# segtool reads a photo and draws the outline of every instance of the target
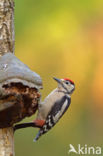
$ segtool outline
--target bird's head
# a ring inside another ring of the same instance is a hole
[[[75,85],[73,81],[67,78],[62,79],[54,78],[56,77],[52,78],[58,82],[58,86],[59,90],[69,94],[73,94],[72,93],[75,89]]]

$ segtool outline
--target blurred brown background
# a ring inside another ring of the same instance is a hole
[[[15,53],[18,58],[26,64],[33,70],[42,76],[44,89],[42,91],[42,101],[52,89],[56,87],[56,82],[51,78],[54,76],[59,78],[68,77],[74,81],[76,85],[76,89],[72,97],[72,102],[70,108],[58,124],[48,133],[40,138],[40,140],[36,143],[33,142],[33,139],[37,133],[38,129],[29,128],[20,130],[15,133],[15,138],[16,156],[35,156],[33,155],[42,156],[66,156],[69,148],[69,144],[73,144],[75,148],[79,144],[83,145],[87,144],[89,146],[93,145],[95,146],[99,146],[103,145],[103,2],[102,0],[96,1],[98,0],[71,0],[29,0],[15,0],[15,24],[16,38]],[[23,122],[32,121],[35,117],[34,115],[30,118],[26,118]]]

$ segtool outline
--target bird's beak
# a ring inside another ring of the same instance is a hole
[[[59,79],[54,77],[52,78],[60,84],[62,84],[62,83],[61,79]]]

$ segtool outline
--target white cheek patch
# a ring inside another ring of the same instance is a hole
[[[72,90],[74,87],[74,85],[72,85]]]
[[[60,111],[54,116],[53,115],[53,120],[55,124],[58,120],[59,120],[63,113],[65,109],[68,104],[68,100],[66,99]]]

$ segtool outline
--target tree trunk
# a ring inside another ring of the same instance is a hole
[[[13,54],[14,50],[14,1],[12,0],[0,0],[0,56],[1,56],[8,52],[12,52]]]
[[[14,134],[13,129],[12,127],[11,127],[9,128],[0,129],[0,156],[14,156],[14,139],[13,132]]]
[[[0,0],[0,56],[4,55],[5,53],[10,52],[14,53],[14,1],[12,0]],[[0,129],[0,156],[14,156],[14,140],[13,131],[13,127],[9,127],[9,128]]]

